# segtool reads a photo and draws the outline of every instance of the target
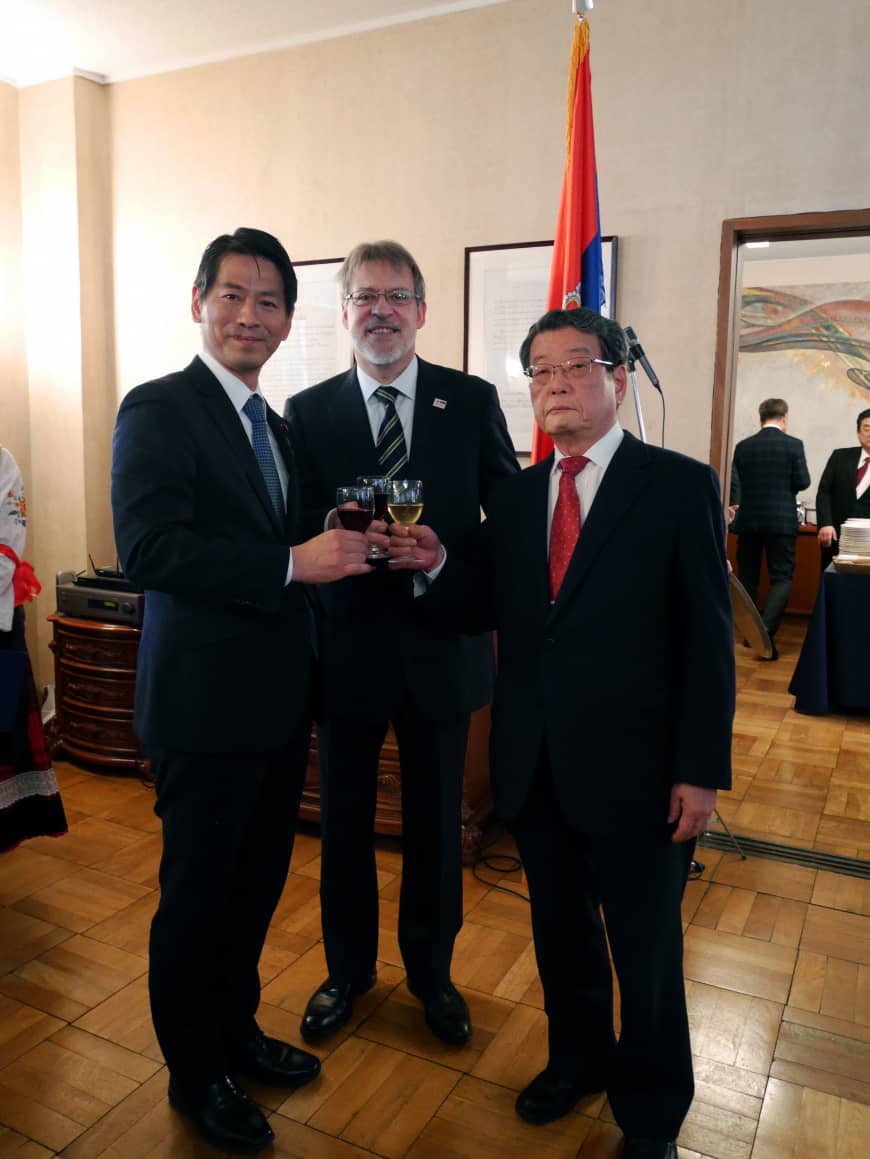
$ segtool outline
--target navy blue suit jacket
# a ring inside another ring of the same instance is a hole
[[[487,625],[498,632],[498,673],[492,713],[491,774],[496,807],[509,824],[526,798],[545,741],[558,801],[573,825],[583,832],[617,830],[632,820],[664,822],[671,785],[681,782],[716,788],[730,788],[731,730],[735,692],[733,633],[718,479],[707,465],[642,443],[626,432],[587,515],[556,602],[549,604],[546,521],[552,456],[500,486],[471,552],[449,554],[445,569],[419,603],[422,612],[476,629]]]
[[[474,638],[422,624],[414,613],[410,574],[379,569],[376,573],[344,580],[317,588],[319,663],[327,712],[363,719],[390,719],[404,696],[409,694],[419,711],[434,720],[471,712],[491,699],[494,663],[491,635]],[[520,471],[494,386],[484,380],[419,359],[409,462],[402,474],[424,481],[424,520],[439,528],[448,544],[458,542],[479,528],[481,507],[487,511],[497,484]],[[308,531],[316,534],[335,501],[336,487],[381,472],[368,416],[355,368],[289,398],[284,409],[299,470]]]
[[[290,543],[299,538],[295,467],[282,420],[267,408],[267,417],[287,465],[289,477],[286,521],[279,518],[272,506],[256,458],[235,409],[217,379],[197,357],[185,370],[134,388],[124,398],[117,418],[113,446],[112,499],[117,550],[126,574],[146,591],[145,614],[138,658],[135,704],[135,730],[145,747],[193,752],[277,750],[292,736],[307,713],[311,639],[310,616],[302,584],[285,585]]]

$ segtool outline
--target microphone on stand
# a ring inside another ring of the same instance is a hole
[[[632,327],[626,326],[624,330],[629,346],[629,359],[640,364],[652,385],[661,395],[662,392],[660,382],[641,345]]]

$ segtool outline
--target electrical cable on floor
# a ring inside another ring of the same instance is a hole
[[[472,873],[474,877],[488,888],[516,896],[528,903],[529,899],[528,894],[523,891],[504,886],[486,879],[477,870],[482,867],[498,874],[502,877],[509,873],[522,871],[522,863],[520,858],[514,855],[497,853],[486,855],[486,850],[492,847],[502,836],[504,830],[499,830],[491,840],[479,847],[474,861],[472,865]]]

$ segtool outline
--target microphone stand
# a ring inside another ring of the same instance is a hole
[[[639,436],[642,442],[647,443],[645,427],[635,368],[635,360],[631,352],[630,348],[626,363],[631,384],[637,420]]]

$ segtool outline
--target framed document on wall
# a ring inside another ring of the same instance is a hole
[[[533,419],[528,392],[528,382],[519,363],[519,348],[531,324],[545,312],[553,248],[553,242],[531,242],[502,246],[467,247],[465,251],[465,312],[464,369],[495,384],[517,452],[526,453],[531,449]],[[601,313],[609,318],[615,305],[617,237],[609,236],[601,240],[606,298]]]
[[[298,296],[289,337],[264,366],[260,376],[261,390],[269,405],[281,415],[287,397],[349,368],[352,362],[352,349],[349,336],[342,323],[340,293],[336,280],[343,258],[294,263],[298,284]]]

